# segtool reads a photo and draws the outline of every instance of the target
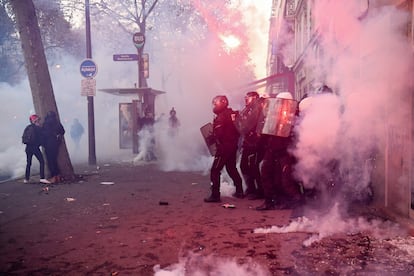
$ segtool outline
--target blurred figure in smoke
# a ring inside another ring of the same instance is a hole
[[[50,182],[55,183],[60,182],[61,180],[60,172],[58,166],[58,153],[60,145],[63,139],[65,132],[63,125],[58,121],[56,113],[53,111],[49,111],[46,116],[43,126],[44,131],[45,135],[45,142],[44,146],[46,155],[47,162],[51,177]]]
[[[317,94],[328,93],[333,93],[333,90],[328,86],[324,84],[318,89],[317,90]]]
[[[242,180],[236,166],[237,152],[238,148],[239,134],[235,126],[234,121],[237,113],[228,107],[228,100],[226,96],[220,95],[213,98],[212,105],[213,103],[213,111],[216,115],[213,122],[213,136],[215,139],[217,150],[210,171],[211,189],[211,193],[210,197],[204,199],[205,202],[220,202],[220,178],[222,169],[225,167],[236,188],[236,192],[232,195],[238,198],[244,198],[242,183]]]
[[[138,123],[138,129],[140,130],[138,134],[139,136],[140,151],[143,156],[144,161],[153,161],[157,160],[155,153],[155,146],[154,127],[155,119],[154,114],[149,107],[146,107],[144,113],[144,117],[139,118]]]
[[[27,160],[26,166],[24,183],[28,183],[30,178],[30,174],[33,154],[38,160],[40,167],[40,183],[49,184],[51,183],[45,178],[45,162],[42,154],[40,150],[40,145],[44,143],[44,138],[43,131],[40,125],[40,116],[34,114],[29,117],[30,123],[25,129],[23,133],[22,140],[23,143],[26,144],[25,153],[26,151],[26,162]]]
[[[170,111],[170,115],[168,123],[169,123],[169,128],[168,132],[170,136],[174,137],[177,134],[180,123],[176,115],[176,111],[173,106],[173,108]]]
[[[297,124],[295,128],[297,139],[293,153],[297,158],[295,166],[295,176],[303,185],[304,191],[307,196],[313,200],[312,202],[323,208],[333,203],[338,199],[337,196],[343,196],[343,174],[341,171],[339,157],[336,152],[339,145],[338,138],[342,126],[340,117],[342,108],[338,97],[334,94],[332,89],[326,85],[322,85],[310,96],[303,97],[299,104],[299,114]],[[315,127],[322,126],[317,132],[315,136]]]
[[[80,140],[84,132],[84,129],[77,118],[75,118],[71,127],[70,132],[71,137],[75,144],[77,150],[79,149],[80,145]]]
[[[240,164],[240,168],[247,187],[245,194],[250,200],[263,198],[263,190],[261,181],[259,165],[263,156],[259,151],[261,138],[257,131],[256,131],[260,113],[261,113],[262,102],[257,91],[251,91],[245,94],[245,108],[240,113],[236,120],[236,125],[238,130],[242,135],[242,152]]]
[[[292,166],[294,162],[293,156],[289,153],[288,149],[291,145],[293,140],[293,133],[290,127],[286,136],[279,136],[275,134],[266,135],[266,144],[261,171],[265,202],[255,209],[259,211],[277,209],[292,209],[300,206],[303,202],[303,200],[300,188],[294,180],[292,176]],[[278,94],[276,98],[291,100],[293,99],[291,93],[287,92],[283,92]],[[296,105],[294,110],[290,110],[294,117],[296,110]],[[274,114],[266,114],[266,116],[273,115]],[[270,111],[274,111],[269,108]]]

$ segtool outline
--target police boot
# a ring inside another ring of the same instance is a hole
[[[233,197],[241,199],[244,198],[244,194],[243,191],[237,191],[231,195],[233,196]]]
[[[212,193],[208,198],[204,198],[204,202],[210,203],[211,202],[221,202],[220,195],[220,193],[216,194],[218,193]]]
[[[256,206],[256,210],[260,211],[269,210],[274,210],[276,209],[276,205],[275,201],[270,199],[266,199],[263,204],[257,207]]]
[[[237,186],[236,184],[236,189],[235,193],[232,194],[233,197],[239,198],[241,198],[239,199],[244,198],[244,194],[242,184],[238,184]]]

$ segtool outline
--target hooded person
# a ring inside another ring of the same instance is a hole
[[[50,180],[53,184],[61,181],[60,171],[58,165],[58,154],[60,145],[63,139],[63,135],[65,134],[65,130],[62,124],[58,121],[57,114],[53,111],[49,111],[46,116],[44,121],[43,128],[45,135],[45,140],[44,147],[48,166],[50,173]]]
[[[80,146],[80,141],[82,136],[84,133],[84,129],[82,125],[76,117],[73,121],[73,123],[71,126],[70,131],[70,135],[75,144],[77,150]]]
[[[221,170],[225,167],[236,188],[236,192],[232,196],[239,198],[243,198],[244,196],[241,177],[236,166],[239,137],[239,134],[234,123],[235,118],[237,113],[228,107],[229,103],[227,97],[223,95],[218,95],[212,99],[213,108],[213,112],[215,115],[213,122],[213,135],[216,145],[216,152],[214,156],[214,160],[210,170],[211,190],[211,195],[203,200],[206,202],[221,202],[220,195],[220,186]]]

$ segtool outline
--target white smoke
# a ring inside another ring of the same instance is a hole
[[[386,129],[391,121],[395,127],[405,127],[402,118],[406,118],[404,103],[404,98],[411,84],[412,69],[411,48],[403,30],[406,26],[408,18],[406,13],[392,6],[386,6],[379,8],[371,7],[367,16],[363,19],[359,18],[361,13],[359,1],[334,1],[324,0],[315,2],[314,17],[316,28],[319,32],[323,53],[317,63],[313,56],[308,56],[305,63],[315,69],[316,82],[322,82],[331,87],[338,96],[328,95],[312,95],[314,91],[310,91],[312,105],[306,111],[298,126],[298,143],[294,153],[298,159],[295,173],[306,187],[313,187],[322,180],[341,182],[342,189],[358,199],[367,195],[369,187],[370,161],[383,145]],[[340,179],[332,179],[333,175]],[[331,166],[335,167],[334,173]]]
[[[230,82],[218,73],[222,64],[217,63],[217,39],[212,39],[206,44],[195,46],[193,37],[170,30],[165,30],[158,41],[146,40],[145,51],[150,51],[150,77],[147,82],[151,88],[167,92],[156,97],[155,116],[160,118],[175,106],[181,124],[177,136],[171,139],[166,130],[167,125],[160,122],[154,128],[157,162],[162,170],[198,171],[207,172],[212,161],[199,129],[204,124],[212,121],[211,100],[217,94],[227,94],[233,107],[237,107],[237,103],[242,101],[245,91],[230,91],[221,84]],[[115,54],[136,53],[136,49],[129,34],[125,34],[121,31],[109,34],[111,28],[96,24],[92,10],[91,19],[92,57],[98,68],[96,79],[97,93],[93,98],[94,104],[94,117],[96,157],[98,163],[113,160],[138,160],[142,158],[132,153],[132,149],[120,149],[119,136],[119,103],[130,103],[136,96],[117,96],[102,92],[100,89],[116,88],[132,88],[137,82],[138,71],[136,62],[116,62],[111,58]],[[62,55],[61,60],[49,68],[60,118],[66,130],[65,140],[73,163],[86,163],[88,159],[88,105],[87,98],[81,95],[81,76],[78,68],[83,61]],[[25,82],[13,87],[0,83],[0,93],[4,104],[0,112],[1,116],[3,137],[0,147],[1,174],[14,178],[23,176],[25,161],[24,145],[20,142],[23,129],[28,123],[28,116],[34,112],[29,85]],[[268,21],[270,14],[271,0],[256,3],[248,0],[239,2],[246,8],[243,17],[244,22],[255,20],[254,24],[246,24],[250,28],[243,31],[250,34],[249,46],[255,51],[249,56],[254,58],[258,74],[264,71],[266,60],[267,36]],[[75,117],[83,126],[85,131],[78,150],[69,135],[71,125]],[[75,25],[81,28],[78,32],[84,32],[84,21]],[[176,47],[163,47],[169,41],[173,41]],[[36,170],[37,161],[33,160],[33,174]],[[201,29],[191,31],[202,33],[207,30]],[[228,76],[234,77],[232,72],[228,72]],[[230,83],[236,87],[241,83]],[[207,34],[214,38],[217,34]],[[111,43],[107,43],[109,36]]]
[[[405,97],[410,90],[412,70],[411,48],[403,30],[407,25],[408,18],[406,13],[392,6],[384,6],[380,8],[371,7],[366,18],[361,18],[360,1],[336,1],[322,0],[316,1],[313,11],[315,26],[319,34],[319,41],[323,49],[317,60],[312,54],[305,57],[305,64],[314,70],[315,84],[325,83],[333,89],[335,94],[319,94],[315,91],[309,91],[310,98],[304,101],[299,119],[295,130],[298,140],[292,151],[297,158],[295,169],[295,175],[307,189],[318,188],[322,193],[319,209],[313,211],[312,206],[305,205],[305,216],[292,220],[289,225],[255,229],[255,233],[272,233],[305,232],[311,235],[303,244],[307,247],[314,242],[337,233],[350,233],[367,232],[379,238],[393,237],[406,234],[397,225],[387,221],[348,217],[347,213],[349,200],[359,200],[371,196],[370,192],[371,172],[378,150],[384,147],[384,138],[387,134],[387,128],[391,122],[393,127],[404,127],[405,123],[403,119],[409,117],[404,112],[410,109],[404,105]],[[337,199],[332,192],[335,187],[339,192]]]
[[[264,268],[257,264],[249,261],[241,265],[234,259],[219,258],[211,255],[209,256],[202,256],[191,252],[188,256],[180,258],[180,262],[162,269],[157,264],[154,268],[155,276],[182,276],[186,275],[203,276],[214,275],[218,276],[223,275],[254,276],[267,276],[269,274]]]
[[[371,236],[381,239],[385,239],[398,237],[400,235],[405,235],[405,231],[397,224],[389,221],[384,221],[379,219],[371,220],[361,217],[356,218],[346,217],[344,218],[343,212],[341,212],[339,204],[335,204],[328,212],[324,214],[316,213],[309,217],[305,216],[294,219],[289,225],[283,226],[274,226],[267,228],[260,228],[254,229],[254,233],[285,233],[302,232],[309,233],[310,237],[303,241],[303,245],[308,246],[324,238],[332,235],[341,233],[346,234],[367,233]]]

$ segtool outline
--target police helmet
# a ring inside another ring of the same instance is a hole
[[[228,100],[226,96],[222,95],[217,95],[219,96],[215,96],[212,101],[213,107],[213,112],[216,114],[220,113],[225,110],[228,106]]]
[[[249,91],[251,92],[247,92],[245,98],[245,104],[246,106],[250,104],[255,100],[259,98],[259,94],[255,91]]]

